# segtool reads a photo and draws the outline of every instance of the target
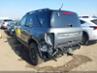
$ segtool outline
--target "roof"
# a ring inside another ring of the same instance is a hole
[[[28,12],[27,14],[30,14],[38,12],[47,11],[59,11],[57,10],[46,8],[43,9],[40,9]],[[63,10],[60,11],[64,11],[69,12],[75,13],[75,12]]]

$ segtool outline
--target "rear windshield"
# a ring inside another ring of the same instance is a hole
[[[52,13],[51,24],[52,27],[56,27],[57,29],[57,27],[61,28],[64,27],[62,28],[67,27],[79,27],[80,26],[80,22],[76,14],[71,12],[61,12],[57,11]]]
[[[91,20],[93,23],[97,25],[97,19],[93,20]]]

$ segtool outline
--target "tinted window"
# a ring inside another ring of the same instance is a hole
[[[37,14],[37,15],[39,22],[40,23],[42,27],[50,27],[50,22],[51,12],[49,11],[43,11],[45,12],[41,12]]]
[[[53,27],[57,27],[61,28],[68,27],[76,27],[80,26],[80,22],[76,14],[71,12],[63,12],[55,11],[52,13],[51,26]]]
[[[97,24],[97,19],[95,20],[90,20],[94,23]]]
[[[21,19],[20,24],[21,25],[25,25],[26,23],[26,21],[27,17],[25,16]]]
[[[82,20],[81,21],[80,19],[80,23],[83,24],[86,22]]]
[[[35,14],[31,14],[27,16],[27,21],[26,26],[33,27],[40,27],[40,26],[37,16]]]

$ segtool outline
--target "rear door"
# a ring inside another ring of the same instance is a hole
[[[23,27],[21,33],[22,31],[22,35],[21,36],[24,41],[24,42],[28,43],[28,41],[32,36],[32,34],[33,36],[36,30],[37,32],[36,28],[40,27],[40,25],[35,14],[36,13],[32,14],[28,14],[27,16],[27,19],[25,25],[21,26]]]

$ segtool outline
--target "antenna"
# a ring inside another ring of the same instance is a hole
[[[62,3],[60,8],[58,9],[61,10],[63,6],[63,0],[61,0]]]

